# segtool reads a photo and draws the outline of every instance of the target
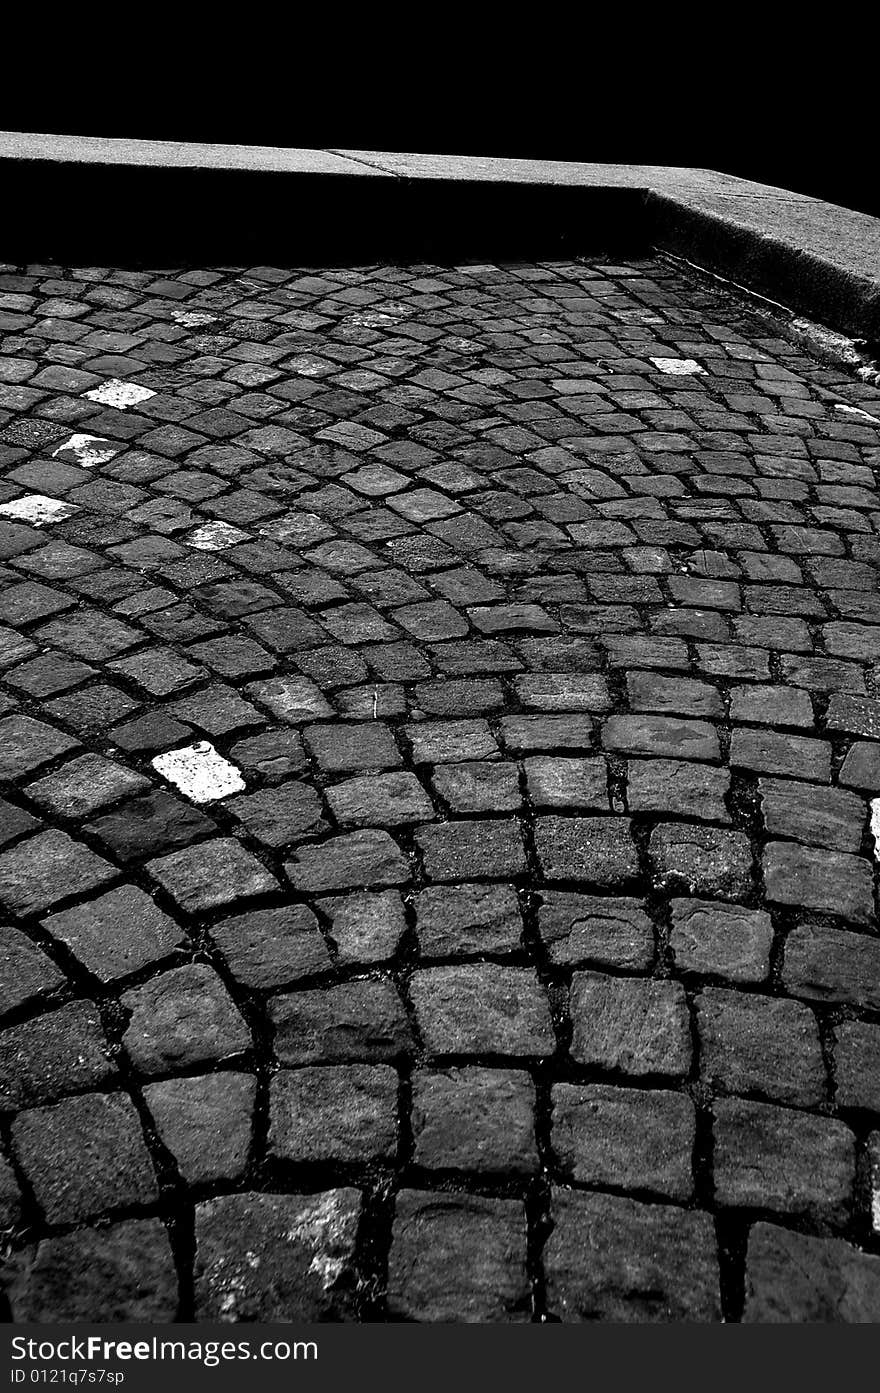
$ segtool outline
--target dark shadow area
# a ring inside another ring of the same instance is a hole
[[[635,190],[415,182],[393,179],[302,174],[295,178],[231,170],[130,168],[110,165],[37,164],[23,161],[8,164],[3,173],[5,197],[15,213],[0,230],[0,257],[21,261],[45,260],[62,264],[276,264],[364,264],[372,261],[535,259],[607,254],[616,257],[645,251],[650,244],[642,194]]]

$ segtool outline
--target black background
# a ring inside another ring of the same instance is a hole
[[[181,15],[115,10],[108,26],[95,11],[62,33],[55,24],[28,36],[26,62],[9,62],[16,41],[10,41],[0,100],[0,124],[4,129],[325,148],[353,148],[507,155],[605,162],[692,165],[718,169],[813,195],[880,216],[880,23],[852,6],[824,7],[821,24],[787,6],[782,27],[774,28],[771,8],[652,10],[648,19],[639,8],[585,5],[575,12],[549,6],[476,15],[474,10],[382,10],[364,21],[340,11],[319,20],[297,8],[201,11],[198,24],[183,28]]]

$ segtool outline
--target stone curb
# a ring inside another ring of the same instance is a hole
[[[880,342],[880,220],[799,194],[708,170],[637,165],[591,164],[347,150],[310,150],[0,132],[0,170],[8,207],[14,210],[0,237],[0,257],[94,260],[105,254],[128,260],[205,256],[261,260],[277,255],[366,261],[380,257],[562,255],[589,253],[631,254],[657,247],[690,258],[851,337]]]

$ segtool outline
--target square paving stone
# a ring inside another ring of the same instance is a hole
[[[523,1206],[520,1201],[402,1189],[397,1196],[388,1271],[387,1302],[391,1316],[419,1322],[474,1323],[524,1321],[529,1320],[529,1287],[526,1270],[526,1230]]]
[[[627,761],[627,804],[631,813],[664,813],[679,816],[695,817],[708,821],[730,823],[730,817],[724,801],[730,786],[730,777],[727,770],[708,765],[676,760]]]
[[[516,765],[494,761],[463,761],[450,764],[441,764],[435,767],[431,780],[434,790],[454,813],[512,812],[518,809],[523,801],[519,787],[519,773]]]
[[[385,980],[356,980],[326,988],[292,993],[272,998],[268,1008],[275,1035],[274,1050],[279,1062],[286,1065],[345,1062],[353,1060],[374,1061],[390,1060],[412,1049],[412,1034],[402,1002],[393,983]]]
[[[35,1000],[63,985],[66,979],[46,954],[17,929],[0,925],[0,979],[3,983],[3,992],[0,1001],[0,1014],[4,1014]]]
[[[725,905],[698,899],[673,899],[671,903],[672,923],[670,946],[678,972],[719,976],[739,983],[764,982],[769,974],[769,957],[773,936],[771,917],[764,911],[747,909],[737,905]]]
[[[230,758],[247,774],[259,774],[270,782],[276,782],[281,779],[304,772],[308,766],[298,734],[288,730],[271,729],[261,734],[238,741],[230,750]]]
[[[357,1277],[354,1267],[356,1237],[361,1207],[361,1193],[351,1187],[303,1195],[248,1193],[218,1197],[196,1206],[195,1317],[197,1321],[233,1323],[279,1323],[353,1320]]]
[[[839,1227],[847,1223],[851,1208],[855,1175],[855,1138],[848,1128],[834,1119],[731,1097],[714,1103],[714,1185],[717,1204],[744,1209],[771,1210],[781,1214],[801,1215]]]
[[[704,721],[679,719],[674,717],[639,715],[610,716],[605,722],[601,733],[605,749],[622,754],[636,754],[686,760],[717,760],[720,756],[717,734],[713,726]]]
[[[535,1087],[529,1075],[521,1070],[489,1069],[474,1066],[435,1072],[418,1071],[413,1075],[412,1120],[415,1165],[431,1170],[457,1170],[478,1173],[532,1174],[538,1169],[539,1161],[535,1135]]]
[[[321,802],[315,790],[307,783],[290,781],[249,795],[237,797],[225,802],[224,807],[239,819],[255,839],[270,847],[279,847],[296,842],[305,837],[317,835],[327,829],[328,824],[321,816]]]
[[[188,942],[184,931],[159,909],[143,891],[133,885],[124,885],[95,899],[51,915],[42,921],[42,927],[55,938],[63,942],[88,970],[104,983],[136,971],[169,955]]]
[[[648,671],[635,671],[627,674],[627,689],[631,710],[639,712],[647,712],[716,719],[723,715],[722,701],[716,688],[707,683],[687,678],[672,678]]]
[[[158,1218],[126,1221],[97,1229],[86,1229],[45,1239],[22,1254],[16,1265],[9,1292],[13,1321],[51,1323],[115,1323],[127,1322],[166,1323],[175,1320],[178,1303],[178,1278],[166,1228]]]
[[[505,749],[514,753],[537,750],[549,750],[564,749],[581,750],[590,749],[594,743],[592,723],[588,716],[516,715],[503,717],[500,723],[501,734]]]
[[[552,1088],[552,1147],[563,1169],[577,1182],[628,1190],[649,1191],[669,1199],[687,1201],[693,1194],[692,1160],[695,1137],[695,1110],[688,1096],[663,1090],[646,1090],[593,1085],[586,1086],[561,1083]]]
[[[0,846],[5,846],[27,833],[37,832],[43,825],[40,819],[20,808],[14,806],[5,799],[0,799]]]
[[[459,880],[464,872],[473,877],[506,878],[524,873],[527,868],[520,828],[514,819],[498,820],[463,820],[416,829],[415,840],[422,852],[426,874],[431,880],[448,881]]]
[[[590,972],[576,972],[572,979],[570,1005],[573,1033],[570,1049],[572,1057],[579,1063],[632,1075],[685,1075],[689,1071],[691,1056],[690,1020],[683,987],[679,983],[642,978],[617,978]]]
[[[555,1040],[547,995],[532,969],[481,963],[439,967],[415,972],[410,983],[410,995],[414,1006],[418,1029],[427,1050],[434,1055],[445,1054],[531,1056],[547,1056],[555,1050]]]
[[[0,1032],[0,1109],[12,1112],[57,1100],[62,1096],[107,1084],[117,1072],[110,1057],[97,1009],[91,1002],[76,1001]]]
[[[296,849],[293,860],[285,862],[284,869],[295,889],[304,894],[318,894],[330,891],[361,888],[377,885],[398,885],[406,883],[410,877],[410,866],[405,856],[387,832],[376,829],[366,829],[349,834],[337,836],[317,846],[303,845]]]
[[[45,764],[78,747],[79,741],[65,733],[26,715],[13,714],[0,722],[0,780],[12,780],[28,774]]]
[[[0,855],[0,903],[22,915],[42,912],[64,899],[96,888],[117,876],[117,870],[81,843],[76,842],[65,833],[57,830],[48,830],[17,844]]]
[[[526,775],[529,798],[535,807],[559,807],[588,808],[607,811],[609,806],[607,783],[607,768],[604,759],[586,759],[537,756],[524,760],[523,765]]]
[[[305,905],[286,905],[253,911],[222,920],[211,927],[211,937],[236,980],[249,988],[270,990],[331,969],[332,961],[314,914]]]
[[[164,790],[155,790],[150,793],[133,798],[87,823],[85,829],[107,845],[116,857],[123,861],[140,860],[185,846],[216,831],[216,823],[203,812]]]
[[[415,897],[416,931],[422,958],[472,955],[516,952],[521,948],[523,927],[517,896],[512,886],[471,884],[458,886],[428,886]]]
[[[761,778],[758,784],[765,827],[770,836],[786,838],[843,852],[859,853],[867,811],[865,802],[853,793],[840,788],[826,788],[800,782]]]
[[[623,883],[639,874],[637,851],[630,833],[630,819],[620,817],[572,817],[549,816],[537,818],[535,824],[535,843],[543,875],[550,881],[581,881],[607,885]]]
[[[811,924],[805,924],[794,929],[785,941],[782,981],[787,992],[791,995],[821,1002],[833,1002],[880,1011],[880,943],[874,936]]]
[[[313,1067],[278,1071],[271,1080],[269,1154],[274,1160],[299,1164],[332,1163],[336,1164],[389,1162],[395,1158],[397,1144],[398,1076],[389,1065],[356,1064],[333,1067]]]
[[[768,899],[778,903],[840,916],[857,923],[868,924],[874,923],[873,877],[871,864],[865,859],[844,853],[802,846],[792,842],[774,841],[765,846],[762,859],[764,882]]]
[[[104,757],[90,753],[73,760],[54,773],[28,785],[25,791],[32,798],[50,811],[64,817],[83,817],[101,807],[115,802],[123,797],[149,788],[149,780],[139,773]]]
[[[827,783],[830,778],[831,745],[806,737],[765,730],[735,729],[731,733],[730,764],[766,774],[775,774]]]
[[[518,698],[527,709],[549,712],[603,712],[612,704],[606,678],[598,672],[578,673],[539,672],[525,674],[514,679],[514,688]]]
[[[336,944],[338,962],[342,965],[383,962],[393,957],[407,928],[403,904],[399,891],[390,890],[328,898],[316,902],[316,908],[330,918],[330,936]]]
[[[487,722],[483,720],[452,720],[448,721],[427,721],[405,726],[404,730],[412,748],[412,758],[415,763],[450,763],[462,760],[483,760],[498,756],[498,746]]]
[[[291,676],[285,676],[249,684],[247,694],[281,720],[294,724],[323,719],[333,716],[333,710],[314,682],[307,678]]]
[[[148,862],[147,870],[187,913],[195,914],[278,889],[278,882],[256,857],[233,838],[217,838]]]
[[[825,1099],[825,1071],[816,1019],[810,1009],[794,1001],[707,987],[696,999],[697,1027],[700,1044],[701,1077],[713,1088],[732,1093],[756,1094],[770,1100],[804,1107],[819,1106]]]
[[[551,961],[558,965],[577,965],[586,963],[637,970],[646,970],[653,960],[655,948],[653,927],[642,902],[634,898],[614,898],[544,890],[539,911],[539,932]]]
[[[393,826],[429,820],[435,816],[433,805],[415,775],[407,772],[396,772],[381,775],[356,777],[326,788],[325,795],[331,810],[338,822],[343,825],[376,826]]]
[[[216,972],[205,964],[193,963],[164,973],[122,995],[121,1004],[132,1014],[122,1041],[136,1069],[147,1076],[170,1073],[206,1062],[218,1062],[249,1049],[252,1044],[250,1032]]]
[[[880,1257],[864,1253],[843,1240],[798,1234],[772,1224],[761,1222],[750,1231],[746,1263],[746,1283],[743,1323],[827,1324],[832,1323],[877,1323],[880,1319]]]
[[[685,824],[663,823],[657,825],[651,833],[649,849],[658,879],[679,889],[682,885],[691,893],[734,899],[748,896],[752,887],[752,854],[748,839],[743,833]]]
[[[126,1095],[90,1093],[19,1114],[12,1127],[13,1147],[38,1203],[50,1224],[72,1224],[109,1211],[154,1203],[160,1194],[137,1112]]]
[[[713,1225],[710,1215],[665,1205],[648,1205],[618,1196],[555,1190],[551,1201],[554,1227],[544,1249],[548,1310],[564,1322],[718,1322],[721,1317],[718,1257]]]
[[[203,1076],[172,1079],[149,1085],[144,1089],[144,1096],[161,1140],[173,1156],[183,1180],[189,1185],[240,1179],[246,1168],[251,1140],[253,1110],[257,1081],[249,1074],[221,1072]]]
[[[856,1021],[845,1021],[836,1026],[834,1055],[836,1084],[835,1100],[839,1107],[865,1108],[880,1114],[880,1026]]]
[[[335,725],[315,725],[307,727],[304,732],[305,743],[321,769],[329,773],[391,768],[402,764],[402,758],[389,727],[379,722],[370,722],[351,726],[340,723]]]

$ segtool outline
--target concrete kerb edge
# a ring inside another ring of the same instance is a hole
[[[795,194],[707,170],[529,161],[338,150],[293,150],[0,132],[0,179],[20,212],[18,244],[0,248],[0,257],[18,258],[28,235],[40,237],[39,254],[63,262],[69,220],[59,199],[81,189],[107,199],[113,225],[103,242],[117,239],[119,256],[149,249],[151,236],[165,235],[157,253],[204,260],[197,238],[231,193],[245,191],[253,210],[246,241],[253,251],[261,238],[260,223],[273,222],[272,250],[305,225],[314,231],[307,252],[314,256],[328,230],[333,238],[344,225],[372,259],[386,238],[394,256],[405,254],[407,239],[426,242],[435,256],[446,240],[457,255],[465,255],[469,240],[479,256],[499,237],[499,255],[511,255],[520,226],[526,251],[532,251],[536,229],[555,220],[559,251],[614,250],[614,238],[676,254],[771,297],[820,323],[873,346],[880,341],[880,220]],[[172,241],[166,224],[148,205],[184,204]],[[132,250],[125,243],[138,229],[143,245]],[[188,218],[187,208],[197,211],[205,201],[205,215]]]

